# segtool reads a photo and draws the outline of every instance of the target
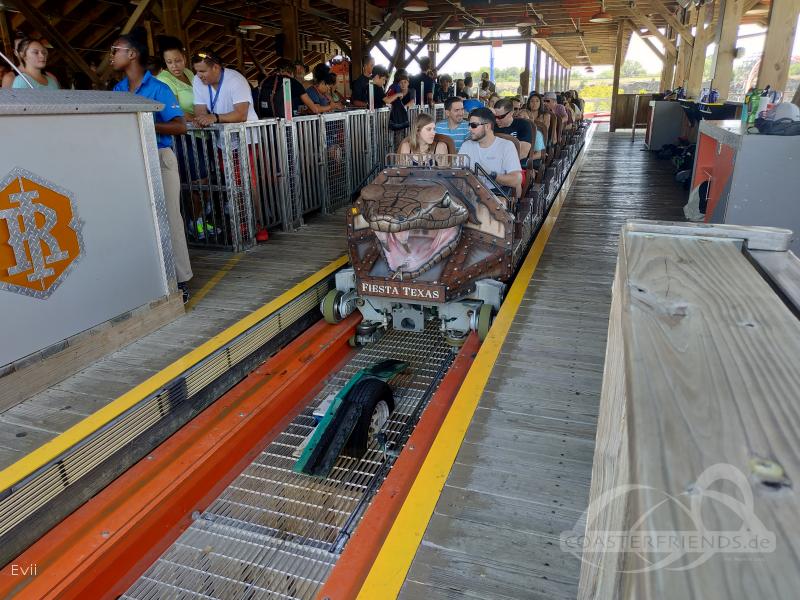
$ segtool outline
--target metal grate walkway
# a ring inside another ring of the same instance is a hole
[[[296,473],[291,469],[296,459],[291,455],[314,427],[312,411],[327,395],[338,391],[356,371],[390,357],[410,362],[411,370],[394,378],[395,409],[384,429],[389,447],[399,450],[408,438],[419,415],[455,357],[438,330],[438,322],[431,322],[423,335],[391,331],[378,342],[361,350],[344,369],[332,377],[315,399],[212,504],[142,576],[122,597],[133,600],[160,600],[166,598],[208,598],[231,599],[285,598],[312,599],[324,582],[366,507],[385,476],[393,459],[374,445],[360,461],[340,456],[329,478],[318,479]]]

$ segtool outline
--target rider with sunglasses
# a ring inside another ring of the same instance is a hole
[[[497,138],[494,134],[494,129],[496,125],[495,117],[490,108],[481,107],[470,112],[468,126],[470,130],[469,138],[462,145],[458,153],[469,156],[471,166],[480,165],[490,176],[491,180],[481,174],[480,178],[487,187],[494,188],[498,186],[518,191],[522,181],[522,174],[516,149],[513,143],[505,139]]]

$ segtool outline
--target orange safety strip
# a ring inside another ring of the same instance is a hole
[[[334,327],[321,321],[262,365],[240,383],[52,530],[0,572],[0,597],[75,599],[113,598],[125,591],[190,523],[192,511],[204,509],[288,422],[300,410],[302,402],[332,370],[337,368],[353,352],[347,343],[361,317],[356,313]]]
[[[370,505],[327,580],[317,596],[318,600],[347,600],[355,597],[361,588],[384,541],[401,508],[423,462],[480,347],[477,334],[473,332],[468,338],[425,409],[417,425]]]

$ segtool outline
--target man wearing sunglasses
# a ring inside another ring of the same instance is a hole
[[[564,125],[566,125],[568,121],[568,115],[565,107],[557,102],[557,96],[555,92],[546,92],[543,97],[545,106],[547,108],[554,114],[563,121]]]
[[[514,144],[507,140],[497,138],[493,132],[496,125],[495,117],[491,109],[483,107],[470,111],[468,125],[470,129],[469,139],[462,144],[459,153],[469,156],[472,167],[479,165],[487,172],[494,182],[481,175],[480,178],[487,187],[494,188],[498,185],[517,190],[522,184],[522,175],[518,156]]]
[[[521,164],[525,165],[533,142],[533,133],[531,124],[527,120],[519,118],[515,118],[513,114],[513,104],[511,99],[503,98],[496,103],[493,110],[497,125],[496,132],[514,136],[519,142],[519,157]]]

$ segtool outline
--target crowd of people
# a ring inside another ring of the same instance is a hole
[[[349,99],[341,96],[337,77],[328,63],[316,64],[308,81],[309,67],[300,61],[279,60],[273,72],[253,87],[243,74],[228,66],[211,50],[200,50],[189,57],[179,39],[163,36],[158,39],[158,55],[151,58],[144,28],[119,36],[110,47],[110,67],[122,77],[112,90],[137,94],[161,102],[165,108],[153,114],[178,282],[186,301],[192,273],[186,239],[186,220],[181,215],[180,180],[207,181],[209,167],[196,157],[203,152],[197,139],[176,147],[175,137],[187,132],[187,124],[202,127],[286,116],[286,109],[295,114],[319,114],[336,110],[391,107],[389,126],[394,132],[397,153],[434,157],[455,152],[469,157],[472,165],[480,165],[485,184],[518,194],[527,176],[534,176],[561,136],[583,119],[583,103],[574,90],[558,94],[533,92],[527,97],[500,97],[488,73],[482,73],[476,86],[470,73],[454,80],[451,75],[439,75],[428,57],[419,58],[420,74],[412,75],[402,69],[396,71],[389,85],[389,71],[366,55],[361,74],[351,82]],[[14,57],[18,71],[0,70],[2,88],[60,89],[60,81],[47,69],[48,51],[41,41],[18,34],[14,41]],[[189,231],[196,239],[219,231],[212,223],[205,222],[199,198],[193,196]],[[407,110],[417,104],[443,103],[445,118],[437,122],[427,113],[420,113],[410,128]]]

